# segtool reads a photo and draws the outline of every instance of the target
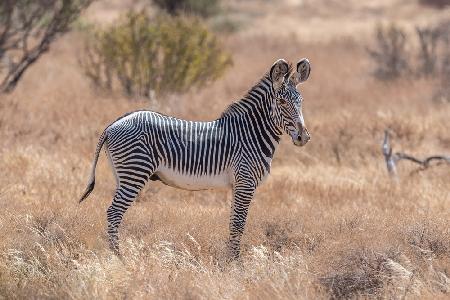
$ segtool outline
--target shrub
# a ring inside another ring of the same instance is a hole
[[[376,77],[383,79],[390,79],[398,77],[409,70],[408,59],[408,53],[406,50],[406,33],[400,28],[393,24],[387,27],[379,26],[377,27],[375,41],[375,48],[368,49],[369,54],[375,62],[376,67],[374,73]]]
[[[444,22],[439,25],[440,31],[441,46],[440,56],[438,60],[440,68],[438,70],[440,77],[440,84],[436,92],[435,91],[434,99],[440,101],[448,102],[450,103],[450,49],[450,21]]]
[[[334,270],[319,279],[319,281],[326,289],[329,293],[331,299],[372,299],[390,298],[400,292],[403,298],[408,298],[409,295],[417,295],[417,292],[422,283],[418,279],[418,272],[412,267],[411,262],[406,255],[397,248],[379,249],[376,250],[364,248],[350,251],[336,261],[331,263]]]
[[[137,96],[150,97],[153,93],[157,96],[169,93],[179,93],[187,91],[191,88],[203,83],[217,79],[231,63],[231,57],[223,51],[215,36],[211,33],[196,19],[163,16],[152,20],[143,12],[138,13],[130,12],[115,26],[102,30],[90,29],[86,43],[86,53],[81,62],[87,75],[96,86],[111,90],[118,85],[127,96]]]
[[[206,17],[210,16],[216,13],[219,9],[219,0],[153,0],[154,3],[160,8],[166,11],[171,15],[177,15],[181,13],[181,12],[185,13],[190,14]]]
[[[375,66],[374,75],[379,78],[387,80],[406,75],[413,75],[418,77],[427,76],[435,76],[446,79],[449,72],[448,63],[450,60],[450,53],[449,48],[450,42],[450,31],[449,27],[450,23],[448,21],[432,26],[416,27],[414,36],[408,35],[400,28],[394,24],[386,27],[380,26],[377,27],[373,47],[368,49],[369,56],[374,60]]]
[[[418,60],[419,64],[417,72],[419,75],[423,75],[427,76],[432,74],[436,72],[438,60],[437,46],[440,35],[441,34],[439,28],[425,27],[424,28],[416,27],[416,32],[418,39],[419,45],[418,56]]]
[[[446,6],[450,6],[450,0],[419,0],[419,3],[423,5],[429,6],[437,8],[443,8]]]

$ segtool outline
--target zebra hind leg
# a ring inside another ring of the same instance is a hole
[[[112,203],[107,210],[107,219],[108,225],[107,230],[110,248],[116,255],[120,256],[119,247],[118,230],[122,220],[124,214],[135,199],[139,192],[143,186],[135,186],[135,189],[131,190],[120,185],[116,190]]]
[[[119,247],[119,240],[118,231],[124,215],[127,210],[131,205],[154,172],[157,167],[153,158],[147,150],[145,144],[137,143],[131,150],[126,147],[116,147],[113,151],[109,144],[107,153],[109,157],[117,182],[117,187],[111,204],[107,210],[107,231],[110,248],[114,253],[120,256]],[[115,161],[114,156],[122,158],[120,164]],[[138,167],[135,159],[139,158]],[[128,158],[124,158],[127,154]]]

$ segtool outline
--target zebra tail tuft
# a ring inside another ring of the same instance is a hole
[[[94,188],[95,184],[95,179],[89,182],[87,187],[80,199],[79,202],[80,203],[84,200],[90,195]]]
[[[101,135],[98,142],[96,150],[92,167],[91,174],[87,187],[80,199],[79,202],[80,203],[88,197],[93,190],[95,185],[95,171],[101,149],[107,138],[106,129]]]

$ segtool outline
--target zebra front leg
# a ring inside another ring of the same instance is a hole
[[[236,185],[233,190],[233,196],[231,212],[230,219],[230,235],[229,239],[228,246],[229,255],[231,260],[238,259],[240,255],[240,243],[241,237],[244,231],[249,207],[255,191],[255,187],[251,185]]]

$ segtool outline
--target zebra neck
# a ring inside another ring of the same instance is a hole
[[[222,115],[220,119],[225,119],[232,123],[240,124],[239,127],[240,131],[236,133],[244,138],[257,148],[258,152],[262,153],[267,158],[271,159],[281,138],[282,132],[276,125],[272,115],[272,105],[274,97],[274,92],[270,81],[266,75],[242,98],[229,106]]]

